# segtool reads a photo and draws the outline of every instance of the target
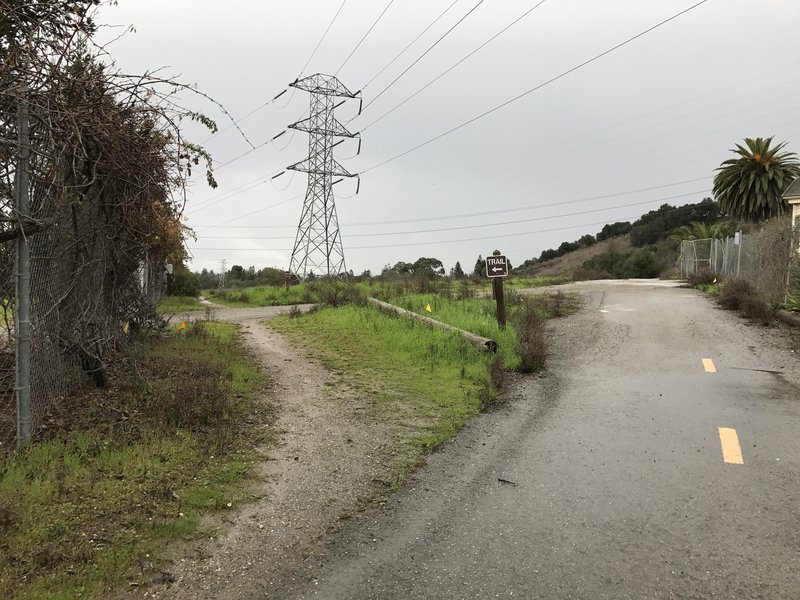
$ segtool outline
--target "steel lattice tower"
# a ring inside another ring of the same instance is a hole
[[[310,272],[320,275],[336,276],[346,272],[345,261],[332,188],[334,177],[354,177],[334,159],[335,138],[352,138],[358,135],[351,133],[334,117],[335,101],[337,97],[356,98],[335,76],[316,74],[293,82],[291,86],[310,93],[310,109],[308,118],[294,123],[288,127],[309,133],[309,158],[286,168],[308,173],[308,185],[289,268],[291,272],[304,280]]]

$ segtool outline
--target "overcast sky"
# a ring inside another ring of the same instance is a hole
[[[357,273],[424,256],[440,258],[449,270],[457,260],[470,271],[478,255],[501,249],[514,265],[616,220],[631,220],[665,203],[682,205],[710,195],[714,171],[742,138],[774,136],[800,152],[800,38],[800,3],[795,0],[711,0],[597,60],[456,131],[390,162],[383,163],[565,72],[695,4],[697,0],[548,0],[476,53],[378,123],[373,122],[441,74],[540,1],[486,0],[392,86],[386,87],[477,4],[479,0],[395,0],[349,60],[345,60],[390,1],[386,0],[347,0],[309,65],[300,73],[341,4],[341,0],[228,0],[224,2],[189,0],[120,0],[118,6],[102,9],[99,22],[136,27],[109,49],[123,70],[133,72],[162,67],[216,99],[230,111],[252,143],[258,146],[304,116],[309,94],[291,90],[273,103],[268,102],[299,75],[334,74],[352,91],[362,90],[365,110],[347,126],[362,133],[362,152],[356,157],[357,142],[346,141],[336,148],[337,159],[353,173],[362,173],[360,193],[355,195],[355,178],[334,186],[347,267]],[[307,135],[292,131],[242,157],[251,148],[234,127],[212,137],[196,128],[189,133],[215,156],[219,188],[211,191],[200,176],[190,188],[186,214],[198,240],[190,243],[192,269],[219,269],[219,263],[287,268],[307,183],[305,174],[288,172],[271,182],[270,177],[307,156]],[[184,99],[226,128],[230,123],[218,109],[199,98]],[[338,118],[345,123],[358,113],[357,99],[337,109]],[[391,66],[379,72],[448,7],[447,12]],[[102,32],[105,39],[119,34],[117,29]]]

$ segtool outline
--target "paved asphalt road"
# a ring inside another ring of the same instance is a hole
[[[799,599],[800,593],[800,360],[789,350],[792,334],[751,326],[735,315],[721,311],[698,293],[659,282],[579,284],[586,297],[584,312],[555,323],[551,361],[545,377],[516,379],[505,402],[478,417],[430,460],[385,507],[366,511],[345,525],[302,569],[286,575],[269,597],[345,599],[446,598],[641,599],[650,598]]]

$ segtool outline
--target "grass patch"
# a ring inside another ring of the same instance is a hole
[[[217,303],[232,307],[249,307],[282,306],[297,304],[312,303],[318,300],[310,284],[289,285],[288,289],[284,286],[259,286],[240,289],[222,290],[210,290],[205,293],[208,298]]]
[[[428,327],[412,320],[385,314],[373,305],[362,307],[348,305],[336,309],[327,308],[296,318],[283,317],[270,321],[270,326],[310,349],[317,358],[341,377],[340,384],[356,391],[368,416],[389,425],[396,434],[394,453],[389,460],[390,488],[396,488],[410,472],[420,464],[431,449],[453,435],[496,394],[491,384],[489,367],[492,357],[476,350],[459,335]]]
[[[325,302],[324,294],[330,291],[333,283],[343,283],[338,280],[317,279],[316,281],[288,286],[259,286],[226,290],[208,290],[203,293],[217,303],[232,307],[248,307],[283,306],[308,303]],[[487,278],[476,281],[472,279],[455,280],[447,278],[434,278],[404,277],[391,280],[377,279],[348,284],[352,291],[364,296],[385,297],[389,295],[401,295],[407,293],[435,293],[447,296],[461,293],[465,289],[467,294],[473,296],[479,292],[485,292],[491,290],[491,283]],[[568,283],[571,279],[561,276],[547,276],[543,277],[510,277],[505,280],[506,289],[523,289]]]
[[[87,393],[75,408],[69,433],[55,434],[23,451],[0,457],[0,598],[63,598],[104,597],[114,588],[150,582],[162,564],[167,543],[201,535],[204,516],[247,500],[250,466],[257,457],[256,446],[264,440],[269,415],[255,400],[266,381],[239,343],[235,325],[199,323],[140,349],[137,361],[140,378],[118,376],[117,384],[107,390]]]
[[[414,312],[494,340],[498,343],[498,352],[506,369],[518,371],[523,364],[523,356],[519,350],[532,347],[526,340],[520,341],[519,333],[524,327],[527,339],[533,321],[525,316],[530,313],[534,313],[540,317],[538,324],[549,318],[565,316],[576,311],[579,306],[578,296],[574,294],[553,294],[519,295],[512,289],[506,289],[506,303],[507,327],[501,329],[497,322],[495,301],[490,298],[449,298],[436,294],[409,294],[389,297],[387,301]],[[526,366],[523,370],[528,373],[538,369],[531,369]],[[432,311],[427,311],[429,305]]]
[[[544,319],[578,310],[577,297],[566,294],[516,297],[509,293],[509,327],[502,330],[497,326],[492,299],[448,299],[436,294],[408,294],[388,299],[392,303],[498,341],[500,349],[496,356],[476,349],[459,334],[430,327],[418,321],[384,312],[373,304],[324,308],[308,314],[281,317],[270,321],[270,325],[310,351],[340,378],[335,388],[357,394],[359,407],[371,418],[389,426],[395,436],[387,466],[390,472],[390,489],[396,488],[410,472],[422,463],[431,449],[457,433],[469,418],[495,399],[507,369],[515,369],[530,372],[544,365]],[[536,354],[531,357],[524,355],[529,348]],[[432,314],[424,309],[430,303]]]
[[[170,314],[195,311],[201,311],[205,309],[204,305],[200,303],[198,299],[190,296],[167,296],[157,305],[157,311],[161,314]]]

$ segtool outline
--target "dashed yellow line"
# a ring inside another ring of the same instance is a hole
[[[714,373],[717,371],[715,366],[713,360],[709,358],[703,358],[702,361],[705,371],[709,373]]]
[[[720,439],[724,462],[731,464],[744,464],[743,457],[736,430],[732,428],[720,427],[719,432]]]

